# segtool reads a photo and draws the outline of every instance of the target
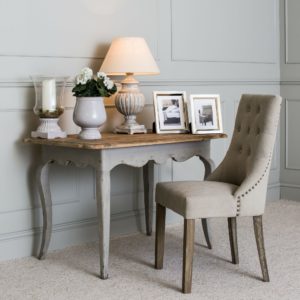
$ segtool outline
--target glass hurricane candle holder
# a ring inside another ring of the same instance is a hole
[[[36,131],[31,132],[31,137],[37,137],[49,139],[60,138],[66,137],[66,133],[62,131],[58,124],[59,117],[64,112],[63,101],[64,91],[66,83],[68,77],[61,77],[39,76],[31,76],[32,80],[34,84],[35,92],[35,105],[33,109],[34,113],[39,117],[40,123]]]

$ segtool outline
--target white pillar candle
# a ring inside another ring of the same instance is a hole
[[[55,111],[56,109],[56,86],[55,79],[50,79],[48,80],[44,80],[42,83],[42,110],[45,111]]]

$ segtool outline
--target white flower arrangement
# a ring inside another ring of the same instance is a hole
[[[79,97],[108,97],[115,93],[117,89],[113,81],[103,72],[98,72],[96,76],[93,75],[93,71],[89,68],[85,66],[75,78],[75,86],[72,90],[74,96]]]

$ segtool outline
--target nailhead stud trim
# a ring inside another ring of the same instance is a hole
[[[247,190],[242,194],[237,197],[237,205],[236,216],[238,216],[240,215],[241,205],[241,197],[243,197],[249,193],[253,190],[254,190],[257,185],[258,187],[258,183],[259,184],[266,174],[271,163],[272,153],[270,153],[269,158],[267,164],[263,173],[257,181],[252,187]]]

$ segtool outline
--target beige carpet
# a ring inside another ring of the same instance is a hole
[[[260,280],[261,274],[252,227],[252,218],[238,219],[238,229],[240,260],[239,266],[232,265],[229,261],[230,257],[228,238],[227,223],[225,219],[216,219],[210,220],[211,236],[214,249],[209,250],[202,246],[203,240],[200,222],[197,223],[197,241],[195,249],[192,295],[181,295],[182,226],[167,227],[165,262],[164,270],[158,271],[153,268],[154,252],[154,238],[140,234],[119,238],[111,241],[110,273],[110,279],[104,281],[97,278],[98,268],[98,251],[96,242],[50,253],[45,261],[39,261],[33,257],[0,263],[0,299],[128,299],[260,299],[300,299],[300,202],[282,200],[269,203],[265,217],[265,238],[271,283],[265,283]]]

